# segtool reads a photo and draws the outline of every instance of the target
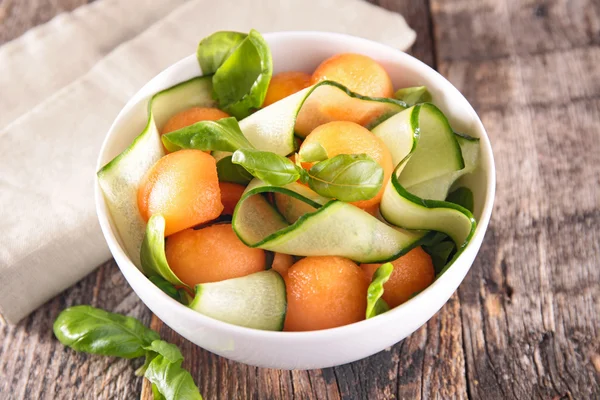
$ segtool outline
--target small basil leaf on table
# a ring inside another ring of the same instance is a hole
[[[433,101],[431,95],[428,91],[426,86],[419,86],[417,87],[412,87],[400,89],[395,93],[394,97],[399,100],[404,101],[407,105],[409,107],[419,103],[429,102]]]
[[[181,361],[184,359],[179,348],[175,345],[162,340],[154,340],[149,346],[145,346],[144,349],[150,351],[154,352],[161,355],[169,361],[173,363]]]
[[[368,319],[383,313],[389,310],[388,304],[381,298],[384,292],[383,286],[389,279],[393,270],[393,264],[388,262],[380,266],[373,275],[371,284],[369,285],[367,293],[367,300],[366,319]]]
[[[316,163],[308,172],[308,183],[311,189],[323,196],[337,199],[342,201],[351,202],[370,199],[378,193],[382,186],[384,174],[382,167],[370,157],[365,154],[352,155],[346,154],[341,154],[332,158]]]
[[[144,375],[156,388],[167,400],[201,400],[202,397],[189,372],[181,367],[182,359],[176,362],[172,362],[162,355],[158,354],[149,364]]]
[[[236,119],[231,117],[213,121],[201,121],[172,132],[170,132],[162,136],[162,141],[166,149],[172,152],[182,149],[194,149],[206,151],[221,151],[232,152],[240,148],[254,148],[243,134]]]
[[[471,212],[473,212],[474,204],[474,200],[472,191],[466,187],[460,187],[448,195],[446,201],[448,201],[459,205],[465,208]]]
[[[229,182],[241,184],[246,185],[252,180],[253,176],[241,166],[232,163],[232,156],[227,156],[217,161],[217,172],[219,181],[224,182]]]
[[[161,277],[173,285],[186,286],[173,272],[169,267],[165,252],[165,239],[164,234],[166,221],[161,214],[156,214],[151,216],[147,224],[145,235],[143,240],[140,254],[141,262],[144,273],[148,276],[152,276],[156,275]]]
[[[232,159],[233,164],[241,165],[251,174],[255,177],[271,185],[278,186],[283,186],[298,180],[300,176],[299,169],[292,161],[285,157],[269,152],[250,149],[241,149],[234,152]]]
[[[152,387],[153,400],[165,400],[165,398],[160,391],[159,391],[157,386],[153,383],[152,382],[151,389]]]
[[[149,346],[154,341],[160,339],[159,335],[154,331],[144,326],[136,319],[118,314],[111,313],[89,306],[82,305],[68,308],[59,314],[55,322],[53,328],[55,335],[61,343],[78,351],[95,354],[125,358],[134,358],[146,355],[145,346]]]
[[[271,79],[273,68],[271,53],[268,45],[262,36],[256,30],[251,30],[247,37],[243,39],[216,71],[212,80],[214,94],[219,103],[220,108],[239,119],[247,117],[252,111],[261,107],[265,97]]]
[[[228,31],[219,31],[201,40],[198,46],[196,54],[203,74],[206,75],[213,74],[223,63],[247,36],[247,34],[243,33]]]
[[[327,153],[324,147],[320,143],[312,142],[303,146],[298,154],[300,162],[316,162],[325,160],[328,158]]]

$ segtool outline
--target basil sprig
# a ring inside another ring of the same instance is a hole
[[[180,367],[184,359],[177,346],[161,340],[159,334],[148,328],[136,319],[119,314],[112,313],[90,306],[82,305],[68,308],[59,314],[53,325],[54,334],[61,343],[77,351],[93,354],[118,357],[130,359],[145,356],[146,360],[144,364],[136,373],[145,376],[152,384],[152,388],[155,400],[160,399],[173,400],[178,399],[203,400],[189,372]]]
[[[383,313],[390,309],[387,303],[382,298],[384,291],[383,285],[388,281],[393,271],[393,264],[388,262],[378,267],[373,275],[371,284],[369,285],[367,293],[367,300],[366,319],[368,319]]]
[[[273,66],[271,53],[268,45],[260,33],[252,29],[248,35],[234,32],[218,32],[201,41],[197,50],[197,57],[204,74],[214,73],[212,80],[213,86],[213,95],[219,104],[219,108],[240,119],[247,117],[252,111],[261,107],[265,97],[272,76]]]
[[[296,164],[287,158],[273,153],[251,149],[241,149],[234,152],[231,163],[240,165],[246,169],[251,175],[273,186],[283,186],[298,180],[308,184],[312,190],[323,196],[337,199],[342,201],[351,202],[370,199],[378,193],[382,186],[384,173],[382,167],[370,157],[365,154],[352,155],[348,154],[342,154],[316,163],[307,171],[302,168],[299,162]],[[320,154],[318,148],[316,154]]]
[[[214,74],[218,69],[248,35],[244,33],[229,31],[219,31],[201,40],[198,46],[196,55],[204,76],[205,75]]]
[[[172,132],[166,134],[162,136],[162,141],[166,149],[172,152],[182,149],[196,149],[206,151],[221,151],[232,152],[240,148],[254,148],[243,134],[236,119],[231,117],[213,121],[201,121]]]

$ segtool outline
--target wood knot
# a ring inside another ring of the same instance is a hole
[[[538,18],[542,18],[547,17],[548,13],[548,12],[546,4],[538,4],[533,8],[533,12],[534,16]]]

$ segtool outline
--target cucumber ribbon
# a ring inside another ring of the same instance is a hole
[[[428,231],[435,230],[448,234],[457,245],[457,257],[473,235],[476,223],[471,213],[458,205],[444,201],[451,185],[462,175],[475,169],[479,144],[476,139],[457,136],[440,110],[432,104],[425,103],[406,108],[406,103],[394,99],[372,98],[355,94],[336,82],[323,81],[258,111],[238,122],[244,135],[255,148],[285,156],[296,151],[295,135],[304,136],[317,126],[330,121],[329,113],[322,111],[343,101],[347,112],[381,139],[390,149],[396,168],[385,188],[378,218],[348,203],[322,197],[298,182],[279,187],[266,184],[258,179],[252,179],[233,213],[232,225],[239,238],[248,246],[300,256],[333,255],[348,257],[358,262],[383,262],[397,258],[418,245]],[[192,106],[214,107],[210,77],[198,77],[165,90],[152,97],[149,104],[149,117],[147,127],[124,152],[100,170],[97,177],[126,251],[138,267],[140,249],[146,225],[138,214],[136,198],[137,189],[144,174],[164,153],[159,133],[167,118],[175,113]],[[292,201],[312,210],[290,224],[265,197],[266,193],[280,193],[291,197]],[[416,192],[428,197],[417,197]]]

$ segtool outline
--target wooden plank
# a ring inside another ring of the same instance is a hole
[[[472,102],[480,114],[494,146],[498,178],[496,206],[487,236],[477,260],[459,290],[469,390],[471,398],[600,398],[599,332],[600,324],[600,273],[598,269],[600,244],[600,147],[597,124],[600,120],[599,49],[600,3],[585,0],[548,3],[486,0],[478,2],[434,0],[432,6],[439,68]]]

